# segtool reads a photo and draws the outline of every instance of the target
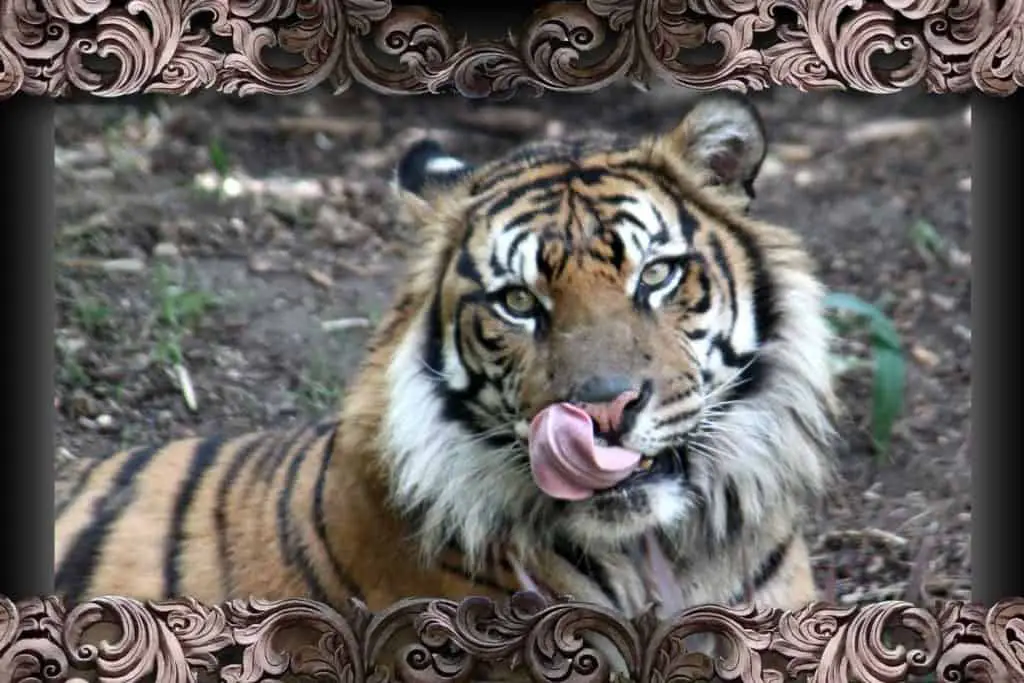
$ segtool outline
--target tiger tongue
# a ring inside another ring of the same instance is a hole
[[[549,406],[536,415],[530,424],[529,449],[531,469],[535,482],[542,491],[552,497],[565,500],[582,500],[591,496],[598,490],[609,488],[627,478],[642,458],[640,454],[625,448],[602,446],[595,443],[591,418],[585,411],[571,404],[561,403]]]

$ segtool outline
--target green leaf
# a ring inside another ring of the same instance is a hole
[[[947,250],[945,241],[932,224],[922,219],[915,222],[910,228],[910,238],[915,248],[926,261],[933,261],[935,256],[944,256]]]
[[[888,451],[894,424],[902,412],[905,386],[905,364],[900,337],[892,321],[877,307],[849,293],[834,292],[826,296],[825,304],[826,308],[847,312],[867,321],[870,333],[874,371],[872,419],[872,437],[876,451],[884,456]]]
[[[209,144],[208,151],[211,164],[219,176],[224,177],[228,174],[230,168],[230,164],[227,153],[218,139],[212,139]]]
[[[889,450],[893,428],[903,408],[905,376],[905,362],[901,353],[890,348],[876,347],[874,351],[874,377],[872,423],[872,437],[876,450],[882,455],[886,455]]]

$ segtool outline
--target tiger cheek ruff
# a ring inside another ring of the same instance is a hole
[[[395,172],[396,192],[415,222],[420,244],[410,252],[409,268],[336,417],[296,429],[178,441],[101,458],[57,509],[56,578],[59,591],[72,601],[107,593],[152,599],[190,595],[211,604],[232,598],[304,596],[336,605],[353,596],[379,610],[409,596],[502,596],[524,589],[567,594],[633,615],[653,604],[665,614],[695,604],[745,602],[791,610],[816,598],[807,549],[801,533],[802,516],[830,478],[834,403],[827,357],[830,338],[821,310],[822,288],[796,232],[753,219],[751,191],[767,145],[762,124],[754,108],[735,95],[700,98],[674,128],[636,142],[598,134],[526,145],[479,167],[451,156],[432,140],[409,147]]]

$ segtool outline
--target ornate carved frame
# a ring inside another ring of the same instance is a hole
[[[184,94],[205,88],[242,95],[258,93],[294,94],[327,82],[337,93],[357,82],[384,94],[415,94],[454,91],[466,97],[500,96],[521,89],[589,92],[625,78],[643,84],[659,79],[695,89],[761,89],[777,84],[806,90],[844,88],[873,93],[891,92],[922,84],[935,93],[978,91],[994,95],[1009,94],[1024,82],[1021,0],[554,0],[542,6],[504,40],[473,40],[457,35],[439,12],[423,6],[393,6],[390,0],[3,0],[0,18],[0,98],[19,92],[58,97],[78,92],[107,98],[139,93]],[[705,43],[717,44],[722,52],[712,63],[684,61]],[[896,53],[906,55],[894,66],[879,65],[877,56]],[[272,65],[274,56],[291,56],[289,66]]]
[[[626,79],[642,86],[659,80],[695,89],[760,90],[776,84],[805,90],[844,89],[881,94],[922,85],[930,91],[1009,95],[1024,83],[1024,0],[616,0],[554,1],[542,6],[504,40],[473,40],[456,35],[440,12],[421,6],[394,7],[384,0],[0,0],[0,100],[20,93],[61,98],[76,94],[109,97],[146,93],[182,95],[207,88],[230,94],[296,94],[327,83],[338,93],[357,83],[389,95],[453,92],[469,97],[505,97],[520,90],[589,92]],[[704,680],[713,674],[728,680],[778,681],[806,675],[820,681],[896,681],[930,673],[942,680],[1024,680],[1024,599],[989,607],[951,602],[927,609],[898,601],[844,608],[818,604],[790,613],[709,606],[690,610],[665,623],[646,616],[632,621],[590,605],[521,594],[503,604],[411,598],[375,615],[356,602],[337,610],[302,599],[277,602],[239,601],[213,606],[186,599],[151,604],[114,596],[67,608],[53,596],[14,603],[0,597],[0,680],[66,680],[77,672],[91,672],[103,680],[189,681],[210,672],[227,681],[256,681],[296,672],[356,682],[368,679],[467,680],[480,664],[515,661],[536,679],[607,680],[607,663],[579,637],[584,632],[601,633],[619,650],[633,681]],[[727,656],[714,661],[682,651],[681,638],[695,632],[718,632],[731,645]],[[313,631],[313,644],[283,654],[270,643],[275,634],[298,624]],[[99,648],[82,640],[86,630],[97,623],[118,624],[121,634]],[[410,626],[419,638],[394,652],[388,641]],[[712,60],[694,61],[694,52],[710,43],[721,48]],[[893,627],[910,635],[912,646],[899,645],[884,635]],[[878,64],[888,54],[896,64]]]

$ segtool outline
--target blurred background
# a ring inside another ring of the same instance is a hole
[[[640,134],[669,130],[694,94],[662,86],[645,93],[626,85],[578,96],[551,94],[499,103],[447,97],[382,97],[360,88],[335,97],[321,90],[297,96],[231,99],[210,93],[188,98],[144,98],[62,105],[57,109],[57,392],[58,498],[88,460],[114,448],[221,430],[240,431],[324,415],[337,407],[374,323],[387,305],[410,236],[388,194],[391,169],[407,142],[429,130],[457,153],[477,162],[525,140],[591,127]],[[905,92],[890,97],[775,90],[753,95],[766,120],[771,141],[752,210],[762,218],[796,228],[806,239],[830,290],[830,315],[840,337],[834,355],[843,405],[841,479],[810,532],[824,596],[843,602],[969,597],[970,462],[967,450],[970,401],[970,118],[965,98]]]

